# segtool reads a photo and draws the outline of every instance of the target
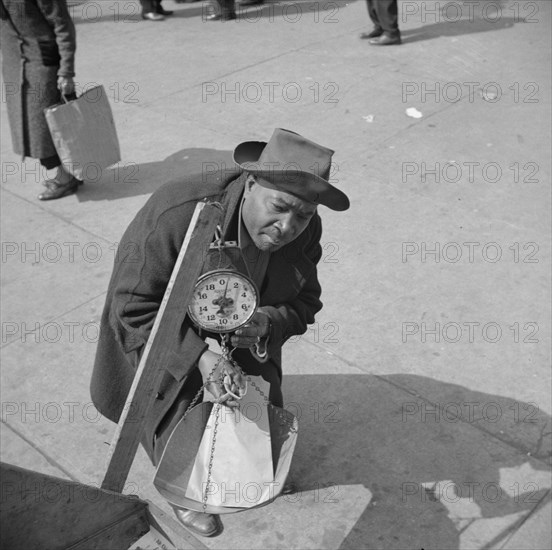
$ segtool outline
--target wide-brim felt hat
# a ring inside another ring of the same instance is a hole
[[[313,204],[322,204],[333,210],[340,211],[348,210],[350,203],[347,195],[336,187],[329,183],[332,156],[334,151],[313,142],[294,132],[277,128],[268,142],[258,141],[249,141],[241,143],[235,148],[233,156],[235,162],[244,170],[258,177],[258,183],[265,187],[271,188],[291,194]]]

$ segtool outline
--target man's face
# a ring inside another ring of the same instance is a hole
[[[246,181],[242,214],[243,222],[252,240],[259,249],[271,252],[278,250],[295,239],[305,230],[316,211],[316,206],[308,202],[287,193],[261,186],[250,175]]]

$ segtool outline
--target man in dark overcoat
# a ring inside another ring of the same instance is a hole
[[[224,239],[238,241],[242,259],[235,267],[255,281],[260,293],[260,306],[250,322],[232,336],[231,343],[238,348],[232,356],[247,374],[261,376],[270,383],[269,398],[274,405],[282,407],[281,378],[281,346],[291,336],[304,333],[322,306],[316,266],[321,257],[321,221],[316,208],[321,204],[338,211],[349,208],[348,196],[328,182],[333,151],[290,131],[276,129],[269,142],[244,142],[234,150],[234,160],[240,169],[226,173],[221,171],[209,178],[204,174],[166,184],[153,194],[128,227],[120,243],[101,321],[100,335],[91,386],[91,395],[98,410],[116,423],[121,414],[142,353],[145,347],[197,202],[205,198],[222,203],[224,214],[220,229]],[[154,464],[158,463],[170,434],[221,357],[209,349],[204,337],[186,316],[178,341],[173,343],[164,378],[156,390],[156,398],[143,433],[142,443]],[[218,516],[177,508],[176,515],[185,526],[200,535],[213,536],[221,532],[222,525]]]
[[[3,76],[13,148],[17,155],[38,159],[46,170],[58,168],[54,178],[44,182],[46,189],[38,198],[44,200],[59,198],[74,192],[80,183],[64,169],[55,149],[44,115],[44,109],[61,102],[61,91],[68,98],[74,97],[76,31],[65,0],[0,0],[0,13],[2,37]]]

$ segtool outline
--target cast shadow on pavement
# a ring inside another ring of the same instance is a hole
[[[301,21],[318,24],[331,24],[336,25],[341,23],[339,12],[358,0],[323,0],[319,1],[305,0],[290,0],[284,1],[280,0],[266,1],[258,5],[240,7],[240,3],[236,3],[237,23],[254,23],[262,19],[268,19],[275,22],[291,24],[299,24]]]
[[[409,44],[420,41],[429,40],[441,37],[452,37],[476,33],[502,30],[513,27],[516,22],[515,18],[501,18],[495,22],[489,22],[483,19],[474,19],[471,21],[467,19],[456,21],[449,21],[430,24],[414,29],[407,29],[401,32],[403,44]]]
[[[233,169],[235,165],[232,159],[232,152],[205,148],[189,148],[178,151],[162,161],[139,164],[132,162],[121,162],[116,166],[106,170],[98,177],[99,171],[90,170],[91,178],[85,178],[85,185],[80,187],[77,196],[79,202],[102,200],[113,200],[152,193],[164,183],[196,174],[200,175],[199,181],[204,181],[218,171],[223,175]]]
[[[300,417],[300,433],[290,473],[298,495],[307,495],[322,507],[323,518],[332,518],[325,527],[328,534],[352,520],[357,520],[340,544],[339,549],[372,548],[425,548],[458,549],[463,536],[464,547],[487,548],[501,541],[525,520],[530,510],[550,499],[550,416],[540,411],[537,404],[517,402],[509,398],[472,391],[463,387],[415,375],[374,376],[370,375],[291,375],[284,379],[285,408]],[[419,395],[430,396],[431,402]]]

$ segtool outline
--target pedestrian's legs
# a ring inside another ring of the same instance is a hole
[[[162,0],[155,0],[155,12],[159,14],[164,16],[168,16],[173,15],[174,11],[170,10],[166,10],[162,7],[161,2],[162,4]]]
[[[41,165],[47,170],[51,170],[57,167],[56,175],[54,176],[54,180],[63,185],[67,183],[73,179],[73,177],[70,173],[65,170],[58,155],[56,154],[46,158],[40,159]],[[48,180],[46,180],[45,185],[47,185]]]
[[[366,0],[369,16],[374,26],[370,32],[364,32],[360,34],[360,39],[373,39],[381,36],[384,32],[379,22],[377,11],[375,7],[376,0]]]
[[[142,19],[152,21],[160,21],[164,20],[164,12],[162,7],[161,9],[160,1],[154,0],[140,0],[142,8]],[[169,16],[172,12],[167,13]]]
[[[212,9],[212,13],[208,14],[205,18],[205,20],[212,21],[220,20],[225,21],[236,19],[235,6],[235,0],[212,0],[211,5]]]
[[[379,25],[383,30],[391,35],[395,36],[399,33],[398,24],[398,9],[397,0],[372,0],[374,5],[373,6],[376,12],[376,19]]]
[[[378,0],[366,0],[367,8],[369,16],[375,28],[374,30],[382,28],[378,18],[378,12],[377,14],[376,4]]]
[[[84,182],[78,180],[70,173],[65,170],[58,155],[54,155],[40,160],[41,165],[47,170],[57,168],[55,176],[51,179],[46,179],[42,184],[47,188],[38,195],[39,200],[50,200],[64,197],[73,193],[77,190],[78,186]]]
[[[396,45],[401,44],[401,37],[398,25],[398,9],[397,0],[367,0],[368,4],[369,14],[373,21],[377,21],[378,29],[374,29],[373,33],[367,34],[365,33],[361,35],[361,38],[369,38],[370,45]]]
[[[156,12],[156,4],[157,4],[156,0],[140,0],[140,3],[142,7],[142,14],[148,13],[152,13]]]
[[[55,155],[45,158],[39,160],[41,164],[46,170],[50,170],[54,168],[58,167],[62,164],[59,157],[56,153]]]

